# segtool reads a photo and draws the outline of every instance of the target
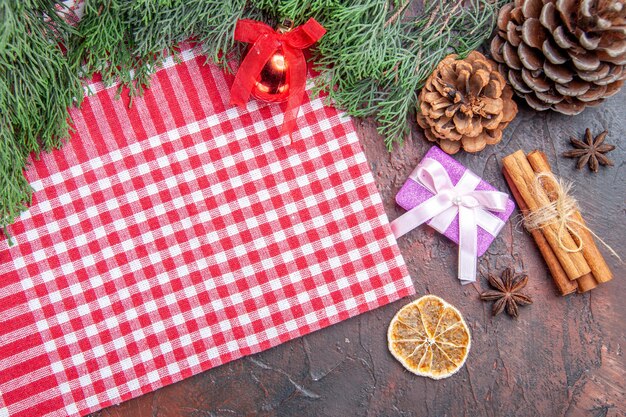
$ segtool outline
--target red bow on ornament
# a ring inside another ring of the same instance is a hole
[[[327,32],[315,19],[311,18],[304,24],[294,29],[282,33],[263,23],[252,20],[244,19],[238,21],[235,30],[234,38],[236,40],[252,44],[245,57],[241,63],[231,89],[231,104],[245,106],[253,90],[264,67],[277,51],[282,50],[284,57],[284,68],[288,82],[287,108],[285,113],[281,135],[288,134],[291,141],[291,135],[295,127],[296,117],[304,94],[307,74],[307,65],[302,50],[312,45]]]

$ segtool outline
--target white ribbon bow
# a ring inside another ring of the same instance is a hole
[[[444,167],[436,160],[426,157],[411,174],[410,178],[422,185],[435,195],[408,211],[390,224],[395,237],[398,238],[425,222],[443,234],[459,213],[459,244],[458,277],[464,284],[476,281],[477,247],[477,227],[479,226],[494,237],[498,234],[504,225],[503,221],[487,210],[501,212],[505,211],[508,194],[496,191],[475,191],[481,179],[467,169],[457,184],[453,185]]]

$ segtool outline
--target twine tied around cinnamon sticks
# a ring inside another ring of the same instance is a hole
[[[576,201],[569,193],[573,184],[566,182],[550,173],[542,172],[535,175],[535,179],[533,183],[533,190],[535,195],[546,189],[543,181],[549,181],[554,191],[552,194],[554,199],[528,213],[524,220],[524,224],[527,230],[531,231],[537,229],[542,229],[547,225],[555,222],[558,226],[557,238],[560,247],[567,252],[580,252],[583,248],[583,243],[579,233],[569,224],[572,222],[582,226],[581,223],[573,219],[573,214],[579,209]],[[569,234],[574,237],[576,247],[572,248],[568,247],[564,242],[563,237],[565,233]]]
[[[535,174],[535,179],[533,185],[533,189],[536,196],[542,190],[550,189],[550,202],[538,208],[531,212],[525,217],[524,222],[526,229],[530,231],[544,228],[547,224],[554,223],[558,225],[557,241],[560,247],[567,252],[579,252],[583,250],[584,244],[582,237],[577,230],[583,229],[591,234],[597,239],[617,258],[621,261],[621,259],[611,246],[606,243],[602,239],[583,223],[575,219],[575,213],[579,211],[578,204],[575,198],[570,195],[570,191],[572,187],[572,183],[566,181],[550,172],[541,172]],[[565,234],[569,234],[573,239],[575,247],[568,247],[564,241]]]
[[[604,245],[619,259],[616,252],[587,227],[574,198],[570,196],[571,185],[557,178],[553,175],[545,154],[536,150],[527,155],[520,150],[503,158],[503,174],[520,209],[527,220],[526,225],[545,260],[559,292],[563,295],[576,291],[585,292],[596,287],[600,283],[606,282],[612,279],[613,275],[594,241],[594,237]]]

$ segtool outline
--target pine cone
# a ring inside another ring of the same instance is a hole
[[[517,114],[517,106],[512,99],[512,91],[496,68],[496,64],[475,50],[465,60],[457,60],[457,55],[449,55],[441,61],[435,70],[427,80],[420,94],[420,111],[417,115],[417,122],[424,130],[427,140],[439,142],[441,149],[450,154],[457,153],[462,146],[467,152],[477,152],[485,148],[487,144],[496,144],[502,139],[502,131]]]
[[[619,90],[626,78],[626,0],[516,0],[501,8],[498,19],[498,31],[491,44],[491,53],[494,59],[500,63],[500,69],[519,96],[524,97],[529,105],[538,111],[552,109],[561,113],[571,115],[579,113],[587,106],[596,105]]]

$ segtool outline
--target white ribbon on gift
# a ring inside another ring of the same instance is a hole
[[[430,198],[407,212],[392,222],[391,227],[396,239],[426,222],[441,233],[445,232],[455,218],[458,212],[459,218],[459,241],[458,278],[465,284],[476,281],[477,249],[477,234],[479,226],[494,237],[499,233],[505,223],[489,211],[505,212],[508,197],[506,193],[495,191],[475,191],[481,179],[467,169],[455,186],[453,184],[444,167],[437,161],[431,158],[425,158],[416,168],[409,177],[435,194]]]

